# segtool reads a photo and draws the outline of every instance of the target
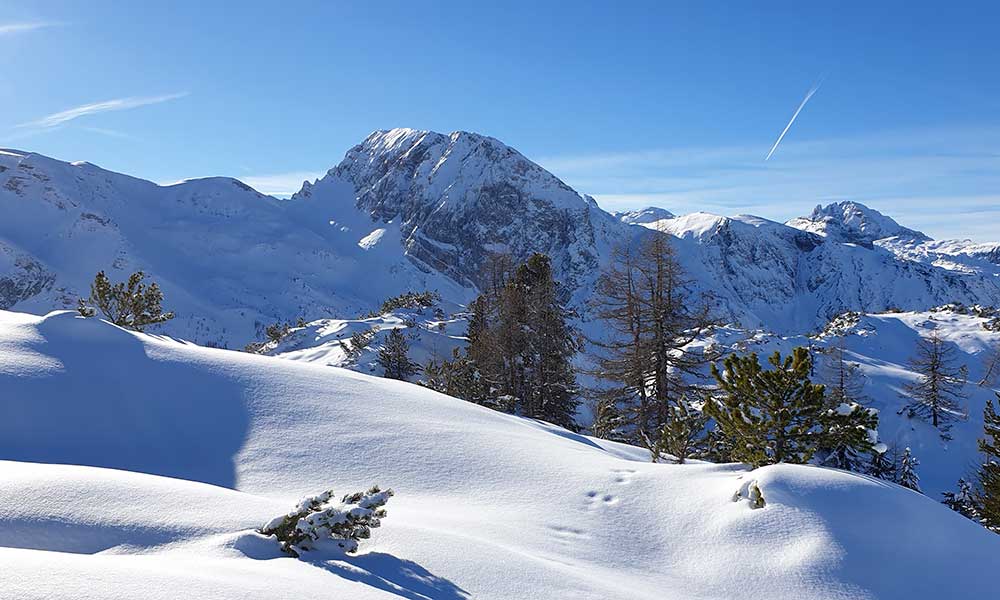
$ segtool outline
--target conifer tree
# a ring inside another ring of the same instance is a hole
[[[398,329],[391,329],[384,345],[379,349],[377,359],[384,372],[384,377],[393,379],[406,380],[419,371],[419,366],[410,360],[408,355],[409,345],[405,335]]]
[[[897,483],[912,490],[920,492],[919,483],[919,478],[916,472],[916,467],[919,466],[919,462],[913,454],[910,448],[906,447],[900,459]]]
[[[502,255],[490,260],[483,284],[483,292],[470,306],[470,318],[467,332],[468,344],[464,355],[456,354],[451,362],[456,378],[456,396],[501,410],[514,411],[528,417],[539,418],[571,429],[576,427],[574,417],[579,400],[572,358],[580,348],[575,333],[567,322],[567,315],[559,300],[559,288],[553,277],[550,259],[543,254],[535,254],[514,270],[508,257]]]
[[[980,512],[977,503],[974,491],[970,483],[961,477],[958,482],[958,492],[943,492],[943,498],[942,503],[948,506],[953,510],[974,521],[980,522]]]
[[[986,527],[995,532],[1000,533],[1000,417],[991,398],[986,405],[984,412],[984,436],[978,443],[980,452],[984,455],[984,463],[979,467],[977,491],[974,495],[981,521]],[[1000,404],[1000,393],[997,393],[998,404]]]
[[[657,437],[662,427],[671,420],[684,396],[699,392],[704,366],[717,357],[702,350],[693,351],[689,345],[712,326],[707,301],[693,297],[688,288],[688,281],[667,235],[659,232],[650,232],[635,250],[624,244],[613,249],[609,266],[600,276],[592,302],[595,313],[607,326],[609,336],[591,340],[591,344],[599,349],[597,365],[592,374],[610,384],[606,389],[618,394],[618,402],[631,426],[633,441]]]
[[[784,360],[777,351],[769,359],[771,370],[764,370],[755,354],[726,357],[723,372],[712,364],[712,373],[718,383],[720,393],[706,403],[705,410],[715,421],[720,434],[729,441],[733,459],[756,466],[783,462],[807,463],[822,445],[827,444],[834,430],[852,430],[862,435],[845,436],[842,441],[861,452],[869,452],[875,443],[868,431],[877,428],[877,416],[866,410],[834,411],[828,407],[823,386],[811,382],[809,378],[813,363],[806,348],[798,347]]]
[[[591,428],[593,435],[598,438],[621,442],[628,442],[626,431],[626,421],[617,405],[618,401],[617,389],[613,392],[600,395],[594,410],[594,418]]]
[[[891,448],[883,452],[874,451],[870,452],[870,456],[866,471],[870,475],[877,478],[892,482],[897,482],[896,453],[895,445]]]
[[[994,385],[1000,378],[1000,344],[996,344],[993,348],[986,352],[986,356],[983,362],[983,376],[978,385],[981,386]]]
[[[874,416],[876,411],[864,407],[865,401],[864,393],[865,377],[857,364],[846,360],[845,338],[841,337],[826,350],[818,370],[821,380],[825,385],[828,407],[833,413],[823,442],[819,451],[820,462],[825,465],[846,470],[861,472],[865,470],[868,459],[863,450],[864,445],[858,443],[858,438],[867,435],[867,430],[855,428],[849,421],[842,427],[838,419],[846,411],[867,411]],[[867,429],[874,430],[875,426]],[[877,440],[871,440],[872,444]]]
[[[546,255],[537,253],[516,269],[513,277],[504,288],[501,298],[499,328],[509,338],[516,341],[516,348],[511,348],[509,360],[512,379],[507,391],[516,398],[520,412],[526,416],[540,418],[568,428],[575,428],[574,415],[578,404],[575,374],[571,361],[578,349],[578,344],[566,321],[565,311],[559,302],[557,286],[553,278],[550,259]]]
[[[905,387],[909,397],[909,403],[903,408],[910,415],[930,419],[933,426],[941,431],[943,437],[947,439],[951,421],[965,418],[966,413],[961,401],[966,397],[963,391],[967,377],[967,372],[964,366],[957,366],[956,350],[935,333],[930,336],[919,340],[916,353],[910,362],[910,369],[920,374],[917,381]]]
[[[708,421],[708,415],[690,404],[686,398],[682,398],[675,406],[675,413],[666,423],[661,426],[657,441],[651,449],[652,458],[653,462],[658,462],[664,454],[672,456],[678,464],[683,464],[688,457],[700,457],[707,449],[707,442],[705,428]]]
[[[119,326],[142,332],[147,326],[164,322],[174,317],[174,312],[164,312],[162,308],[163,295],[158,285],[154,282],[147,285],[143,282],[146,277],[145,272],[139,271],[132,274],[127,281],[113,284],[103,271],[99,271],[93,282],[89,299],[79,299],[78,310],[81,315],[87,317],[93,316],[98,310],[111,322]]]

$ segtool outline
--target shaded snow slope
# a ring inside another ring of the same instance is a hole
[[[551,426],[495,412],[414,386],[337,369],[190,345],[60,313],[40,317],[0,311],[0,459],[64,464],[0,463],[0,586],[17,598],[304,598],[559,598],[686,599],[755,596],[774,598],[887,598],[981,597],[994,587],[993,573],[1000,564],[1000,539],[918,493],[856,475],[811,467],[777,466],[746,472],[734,466],[649,464],[627,447],[595,441]],[[317,553],[300,560],[280,556],[273,543],[252,533],[253,525],[288,509],[299,496],[331,487],[344,493],[375,482],[395,488],[387,520],[354,558]],[[767,506],[756,510],[733,494],[754,480],[763,491]]]

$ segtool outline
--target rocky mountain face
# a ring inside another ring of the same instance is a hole
[[[497,139],[463,131],[445,135],[403,128],[372,133],[319,181],[306,183],[289,201],[266,196],[231,178],[207,178],[164,187],[84,163],[66,163],[28,152],[0,151],[0,282],[0,308],[40,313],[74,305],[99,269],[119,280],[140,268],[160,282],[177,317],[159,331],[200,342],[238,347],[259,336],[264,325],[278,320],[351,318],[379,306],[384,298],[411,289],[437,289],[447,301],[463,304],[475,296],[487,256],[506,251],[518,259],[536,251],[550,254],[569,303],[586,315],[586,299],[614,243],[633,243],[654,228],[672,236],[696,287],[714,295],[720,318],[778,332],[800,332],[820,328],[831,316],[847,310],[925,309],[949,302],[1000,305],[1000,269],[997,245],[933,241],[860,204],[842,203],[818,208],[811,216],[781,224],[750,216],[725,217],[700,213],[678,216],[654,207],[615,216]]]
[[[929,237],[922,233],[899,225],[895,220],[856,202],[840,202],[822,206],[817,206],[809,217],[800,217],[787,222],[788,226],[818,234],[836,242],[857,244],[870,247],[877,240],[892,238],[920,242],[931,241]]]
[[[450,135],[406,129],[375,132],[348,152],[344,160],[316,184],[307,184],[291,201],[309,198],[321,203],[337,205],[350,201],[374,221],[392,224],[399,228],[403,252],[423,271],[442,273],[463,286],[479,286],[485,260],[493,253],[506,252],[521,260],[536,251],[550,255],[557,274],[569,295],[590,286],[611,240],[629,236],[628,229],[598,207],[592,198],[582,196],[550,173],[494,138],[460,131]]]

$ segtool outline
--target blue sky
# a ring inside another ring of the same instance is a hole
[[[161,182],[208,175],[233,175],[269,193],[286,194],[340,161],[345,151],[375,129],[403,126],[443,131],[470,130],[498,137],[612,210],[656,204],[677,212],[751,213],[781,221],[808,212],[815,204],[844,199],[859,200],[935,237],[1000,238],[1000,41],[1000,5],[995,3],[849,2],[824,3],[594,2],[279,2],[89,2],[0,2],[0,145],[83,161]],[[821,84],[768,162],[763,159],[811,86]]]

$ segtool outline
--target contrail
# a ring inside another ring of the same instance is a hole
[[[822,80],[810,89],[792,116],[790,120],[775,142],[766,156],[765,161],[769,160],[792,125],[803,108],[806,104],[819,88],[822,83]]]

